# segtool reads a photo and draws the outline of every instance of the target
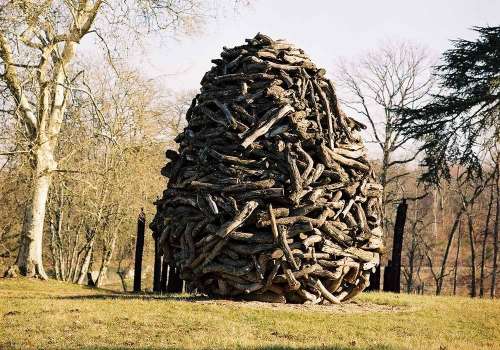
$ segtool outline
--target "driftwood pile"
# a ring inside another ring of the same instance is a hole
[[[368,286],[370,273],[379,263],[379,253],[383,250],[380,202],[382,187],[376,183],[359,132],[365,126],[345,115],[340,109],[333,84],[325,76],[325,70],[315,66],[304,52],[283,41],[275,41],[259,33],[255,38],[246,40],[246,45],[222,49],[221,58],[211,61],[216,65],[203,76],[201,91],[194,99],[186,115],[188,126],[176,139],[180,151],[167,150],[166,157],[170,160],[161,173],[169,178],[168,187],[157,202],[157,214],[151,226],[159,238],[159,244],[165,260],[174,262],[191,290],[224,297],[245,296],[255,300],[302,303],[338,303],[353,297]]]

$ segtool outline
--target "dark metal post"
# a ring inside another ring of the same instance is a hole
[[[137,235],[135,257],[134,284],[133,291],[137,293],[141,291],[141,284],[142,266],[143,252],[144,244],[145,222],[145,215],[143,210],[141,207],[141,211],[138,218],[137,227]]]

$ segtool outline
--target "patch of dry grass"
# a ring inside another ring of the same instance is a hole
[[[293,307],[192,299],[185,296],[141,297],[119,294],[52,281],[47,282],[19,279],[15,280],[0,280],[0,349],[152,349],[242,349],[253,350],[326,349],[330,350],[361,349],[437,349],[500,349],[500,301],[461,298],[399,295],[378,293],[365,293],[352,304],[341,307]]]

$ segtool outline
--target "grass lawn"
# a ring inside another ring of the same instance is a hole
[[[500,349],[500,301],[470,299],[457,297],[442,297],[365,293],[352,303],[341,306],[308,306],[263,304],[254,302],[244,303],[208,300],[178,296],[143,297],[81,287],[53,281],[46,282],[23,279],[8,280],[0,279],[0,349],[193,349],[246,349],[250,350],[283,349],[340,349],[423,349],[427,350],[484,349]]]

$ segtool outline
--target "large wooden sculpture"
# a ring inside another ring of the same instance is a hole
[[[255,38],[246,40],[246,45],[223,50],[220,59],[213,60],[214,66],[202,79],[200,92],[194,99],[186,117],[188,125],[178,137],[179,151],[167,150],[166,155],[170,161],[161,172],[170,180],[162,198],[157,201],[157,214],[151,226],[159,238],[159,244],[165,260],[174,262],[191,288],[210,295],[227,296],[244,296],[252,299],[279,302],[339,303],[356,295],[368,285],[370,272],[379,264],[379,254],[383,248],[380,204],[382,187],[374,181],[374,175],[359,133],[365,126],[349,117],[340,109],[334,86],[325,76],[325,70],[315,66],[303,51],[283,41],[275,41],[259,33]]]

